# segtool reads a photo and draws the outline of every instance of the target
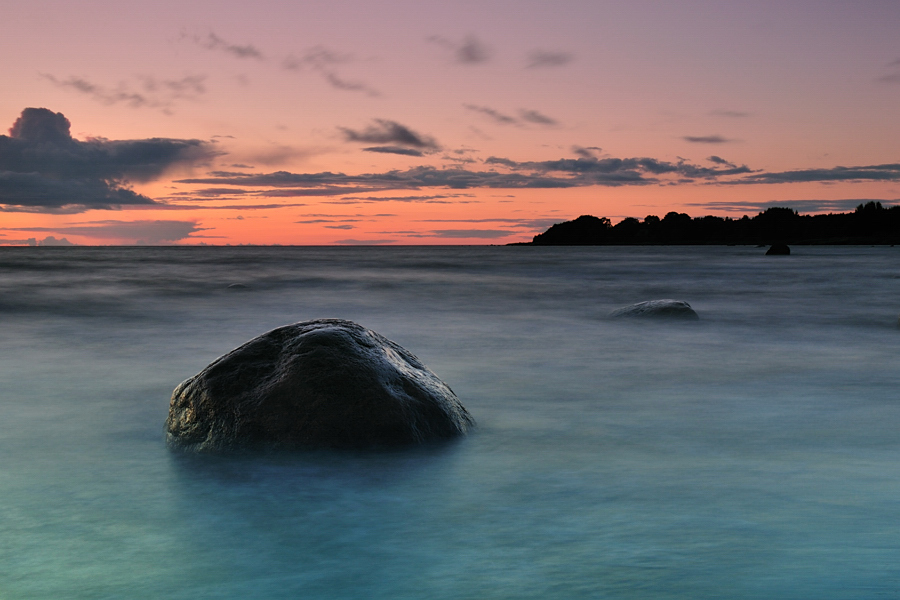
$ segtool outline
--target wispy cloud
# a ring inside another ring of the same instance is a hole
[[[557,125],[558,121],[535,110],[524,110],[524,109],[519,112],[521,120],[531,123],[542,125]]]
[[[470,111],[476,112],[485,116],[492,120],[493,122],[504,125],[520,125],[519,121],[514,117],[502,113],[494,109],[489,107],[470,104],[464,104],[463,107]]]
[[[159,79],[147,76],[137,77],[137,82],[121,82],[113,88],[95,83],[84,77],[71,76],[62,80],[50,74],[41,74],[42,77],[57,87],[81,93],[105,105],[123,104],[135,108],[158,108],[168,113],[176,102],[183,100],[193,101],[206,93],[205,81],[206,77],[202,75],[190,75],[177,79]]]
[[[518,112],[518,117],[514,117],[490,107],[471,104],[463,104],[463,107],[468,110],[483,115],[495,123],[501,125],[506,125],[521,126],[526,123],[547,126],[554,126],[560,124],[557,120],[532,109],[520,109]]]
[[[290,55],[282,61],[282,68],[291,71],[301,71],[309,69],[318,74],[333,88],[344,91],[360,92],[373,97],[380,96],[380,92],[365,82],[347,79],[337,73],[336,66],[352,63],[356,59],[350,54],[344,53],[321,46],[314,46],[297,55]]]
[[[261,51],[251,44],[240,45],[225,40],[221,38],[213,32],[209,32],[207,36],[203,37],[198,35],[189,36],[183,33],[182,37],[187,37],[199,45],[209,50],[220,51],[240,59],[247,59],[264,60],[265,57]]]
[[[427,38],[428,41],[438,45],[452,52],[453,57],[455,62],[466,65],[474,65],[488,62],[492,57],[492,51],[488,46],[473,35],[466,36],[463,40],[458,42],[450,40],[441,36],[435,35]]]
[[[329,71],[327,72],[322,72],[323,77],[333,88],[345,91],[361,92],[373,97],[379,96],[380,92],[371,87],[367,84],[363,82],[344,79],[333,72]]]
[[[527,68],[533,69],[538,68],[547,68],[560,67],[569,63],[574,59],[571,53],[557,51],[535,50],[528,54]]]

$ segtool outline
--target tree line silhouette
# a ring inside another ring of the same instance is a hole
[[[692,218],[686,213],[669,212],[662,219],[651,214],[642,220],[629,217],[613,226],[608,218],[583,215],[574,220],[555,224],[523,245],[619,245],[716,244],[891,244],[900,243],[900,206],[884,208],[879,201],[858,205],[854,212],[833,214],[801,215],[791,208],[776,207],[770,208],[752,218],[747,216],[737,219],[708,216]]]

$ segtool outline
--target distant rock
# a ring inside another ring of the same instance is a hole
[[[248,290],[249,288],[250,287],[245,284],[239,283],[232,283],[227,286],[227,289],[236,290]]]
[[[776,244],[772,244],[768,250],[767,249],[766,255],[790,255],[790,250],[789,246],[785,244],[778,243]]]
[[[609,318],[661,318],[681,320],[699,320],[699,316],[687,302],[669,299],[662,299],[642,302],[618,309],[609,314]]]
[[[349,448],[395,446],[463,435],[475,423],[451,389],[407,350],[377,333],[348,320],[323,319],[282,326],[253,339],[210,364],[203,371],[181,383],[173,392],[166,427],[168,446],[202,452],[249,447],[284,448]]]

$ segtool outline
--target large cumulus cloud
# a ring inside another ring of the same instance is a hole
[[[71,137],[69,120],[61,113],[55,113],[45,108],[26,108],[10,129],[8,136],[0,134],[0,205],[49,209],[75,205],[87,208],[106,208],[123,205],[153,204],[154,200],[128,189],[129,183],[153,181],[171,168],[205,162],[217,154],[209,143],[198,140],[155,138],[136,140],[111,140],[93,137],[83,142]]]

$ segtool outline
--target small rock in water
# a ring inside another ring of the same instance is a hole
[[[244,290],[249,289],[249,286],[239,283],[232,283],[227,286],[228,289],[239,290]]]
[[[198,374],[181,383],[173,392],[166,427],[168,446],[202,452],[250,447],[285,448],[348,448],[392,446],[460,436],[475,424],[452,390],[407,350],[377,333],[349,320],[323,319],[282,326],[253,339],[210,364]]]
[[[653,318],[664,318],[684,320],[699,320],[699,317],[687,302],[669,299],[661,299],[642,302],[618,309],[609,314],[609,318],[624,318],[628,317]]]
[[[768,250],[767,249],[766,255],[790,255],[790,248],[785,244],[772,244]]]

